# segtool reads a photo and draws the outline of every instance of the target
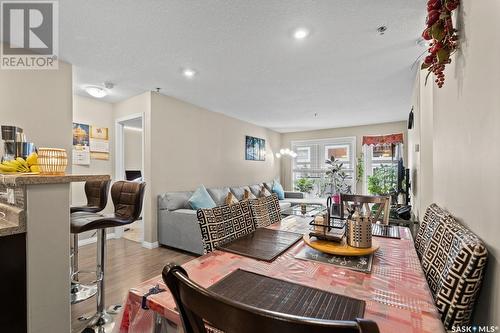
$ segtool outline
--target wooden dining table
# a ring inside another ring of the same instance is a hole
[[[192,260],[182,265],[191,279],[203,287],[208,288],[238,268],[275,278],[366,301],[364,318],[373,320],[377,323],[381,332],[394,333],[439,333],[445,331],[415,250],[410,229],[399,226],[401,239],[382,238],[377,236],[377,241],[380,247],[374,255],[371,273],[357,271],[327,263],[298,259],[294,257],[307,245],[301,240],[271,262],[261,261],[221,250],[217,250]],[[160,319],[175,331],[182,332],[182,325],[173,298],[163,282],[160,274],[154,278],[144,282],[129,291],[119,325],[115,328],[115,332],[141,333],[154,332],[156,322]],[[290,216],[267,228],[307,234],[309,227],[308,220],[297,216]],[[142,296],[156,284],[167,291],[149,296],[147,300],[148,311],[141,307]]]

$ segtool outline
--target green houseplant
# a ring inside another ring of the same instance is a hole
[[[368,190],[370,194],[375,195],[388,195],[396,192],[396,181],[397,177],[396,172],[396,168],[391,165],[386,165],[382,164],[382,165],[374,169],[373,175],[368,177]]]
[[[313,189],[314,185],[314,182],[311,180],[307,178],[299,178],[295,183],[295,187],[294,185],[295,190],[306,193],[310,193]]]
[[[333,155],[331,158],[325,161],[327,167],[326,176],[327,184],[331,189],[325,193],[330,194],[351,193],[352,189],[350,185],[346,182],[348,176],[343,169],[343,163],[338,160],[337,161]]]

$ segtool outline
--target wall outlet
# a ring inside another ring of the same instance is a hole
[[[420,145],[419,144],[415,144],[414,146],[414,150],[415,152],[419,152],[420,150]]]

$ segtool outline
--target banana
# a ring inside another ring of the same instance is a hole
[[[23,158],[19,157],[16,160],[20,163],[21,167],[20,169],[25,172],[29,172],[30,170],[30,168],[28,164]]]
[[[27,163],[23,158],[19,157],[16,160],[20,163],[21,167],[20,169],[25,170],[23,171],[28,171],[28,173],[30,169]]]
[[[32,165],[30,168],[31,172],[34,172],[39,173],[40,171],[40,167],[37,165]]]
[[[16,168],[4,165],[5,164],[0,164],[0,173],[7,173],[16,172],[17,170]]]
[[[38,163],[38,156],[36,152],[31,153],[26,159],[27,164],[31,167],[31,166],[39,164]]]

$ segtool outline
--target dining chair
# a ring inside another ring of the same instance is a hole
[[[250,200],[250,206],[256,227],[259,228],[266,227],[270,225],[281,221],[281,213],[278,196],[274,192],[271,196],[261,197],[256,199]]]
[[[212,326],[226,333],[273,333],[277,332],[298,333],[375,333],[379,332],[377,324],[371,320],[359,319],[352,321],[333,321],[302,317],[265,310],[231,300],[216,294],[202,287],[190,280],[186,272],[182,267],[172,264],[168,264],[163,268],[162,277],[172,294],[180,314],[185,333],[208,333]]]
[[[381,222],[382,224],[389,225],[389,213],[391,200],[390,196],[373,196],[361,195],[341,194],[340,202],[341,204],[341,217],[343,218],[348,210],[352,209],[356,206],[362,209],[364,208],[366,214],[369,214],[369,217],[371,217],[373,222]],[[372,207],[373,205],[377,205],[376,212],[373,214]]]
[[[423,239],[420,243],[422,267],[442,320],[446,329],[451,331],[453,328],[470,326],[472,313],[482,284],[488,256],[487,250],[482,241],[470,230],[458,222],[448,213],[433,203],[427,211],[427,224],[420,227],[426,229]]]
[[[234,204],[215,207],[208,209],[197,209],[197,217],[199,224],[203,241],[205,254],[213,251],[216,247],[224,244],[255,231],[256,227],[252,214],[249,201],[245,200]]]

